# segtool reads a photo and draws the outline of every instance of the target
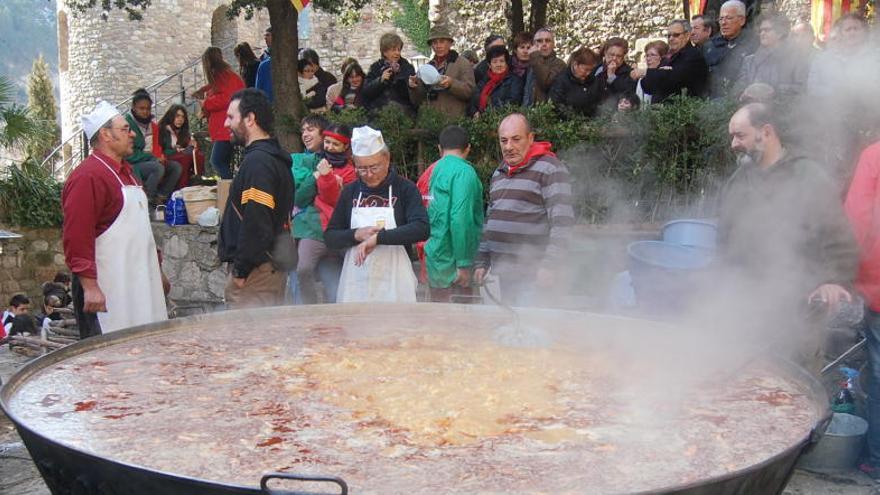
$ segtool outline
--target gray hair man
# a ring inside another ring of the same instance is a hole
[[[704,54],[709,71],[710,91],[710,96],[714,98],[725,96],[729,93],[740,72],[745,56],[752,54],[757,47],[757,40],[745,29],[747,18],[746,4],[739,0],[728,0],[721,5],[719,18],[720,30],[719,34],[710,39],[703,47]]]

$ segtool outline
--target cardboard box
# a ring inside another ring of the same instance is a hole
[[[220,179],[217,184],[217,207],[220,213],[221,220],[226,208],[227,203],[232,182],[232,179]]]

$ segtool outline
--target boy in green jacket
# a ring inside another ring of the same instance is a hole
[[[428,281],[431,289],[431,300],[435,302],[449,302],[453,295],[471,295],[471,271],[480,240],[484,216],[482,184],[473,166],[466,159],[470,150],[469,138],[466,131],[458,126],[448,126],[440,133],[439,140],[441,159],[424,172],[418,183],[427,207],[430,222],[431,234],[424,247]]]

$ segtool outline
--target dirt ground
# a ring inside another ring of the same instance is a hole
[[[48,495],[50,492],[44,484],[12,424],[4,414],[0,413],[0,494],[9,495]],[[880,495],[880,485],[856,470],[836,475],[823,475],[810,473],[798,470],[785,490],[783,495]],[[0,350],[0,378],[5,382],[21,366],[26,363],[27,359],[8,350],[8,346],[3,346]]]

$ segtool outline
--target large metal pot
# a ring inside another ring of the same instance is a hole
[[[132,462],[124,462],[61,443],[49,435],[40,433],[37,425],[27,423],[11,405],[16,394],[24,387],[40,378],[40,373],[74,358],[135,341],[202,330],[233,321],[244,328],[256,329],[269,322],[292,322],[305,318],[325,318],[329,323],[345,317],[362,317],[372,322],[380,322],[386,318],[402,318],[412,322],[413,332],[418,332],[421,322],[442,318],[458,319],[464,331],[491,333],[495,323],[505,323],[511,316],[497,308],[484,306],[419,304],[401,305],[356,305],[352,304],[271,308],[252,311],[238,311],[196,316],[133,328],[86,340],[43,357],[22,368],[0,391],[0,405],[15,425],[51,491],[55,494],[79,493],[86,494],[244,494],[273,493],[268,487],[269,477],[246,486],[184,476],[173,472],[160,472]],[[786,362],[779,369],[788,377],[796,381],[812,402],[816,420],[812,428],[805,429],[796,442],[780,446],[775,454],[755,464],[733,472],[676,486],[658,486],[642,493],[713,494],[780,494],[793,471],[795,463],[828,419],[827,402],[824,390],[806,371]],[[521,318],[526,326],[541,324],[558,345],[580,345],[601,338],[605,348],[624,347],[632,343],[651,341],[655,335],[657,342],[673,340],[674,329],[657,323],[577,312],[521,309]],[[308,484],[308,492],[345,493],[347,489],[343,480],[333,477],[337,473],[329,472],[321,478],[323,485]],[[303,485],[288,480],[282,488],[304,491]],[[138,431],[130,434],[130,442],[138,442]],[[288,474],[280,477],[297,478]],[[372,334],[382,333],[374,328]],[[540,479],[535,487],[540,490]]]

